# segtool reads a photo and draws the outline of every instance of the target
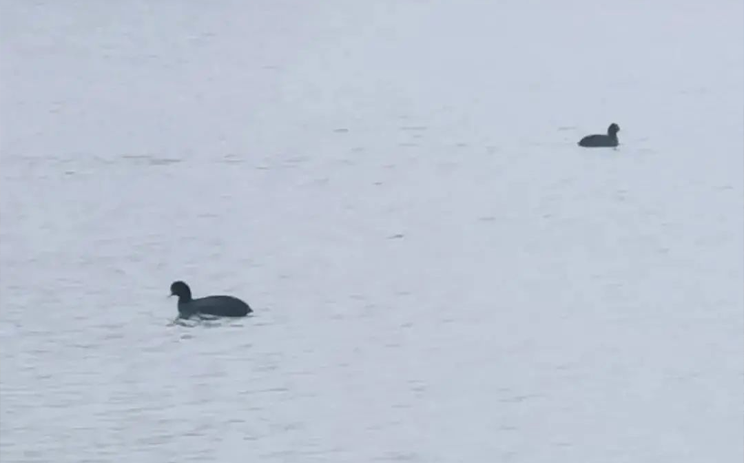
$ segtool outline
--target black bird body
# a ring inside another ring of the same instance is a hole
[[[608,128],[608,131],[606,135],[602,135],[598,134],[586,136],[579,141],[577,145],[584,147],[616,147],[620,144],[617,135],[620,130],[619,126],[613,122]]]
[[[178,296],[178,309],[180,318],[189,318],[194,315],[207,315],[223,317],[242,317],[252,312],[248,304],[239,299],[232,296],[218,295],[194,299],[191,294],[191,290],[185,282],[178,281],[171,284],[171,295]]]

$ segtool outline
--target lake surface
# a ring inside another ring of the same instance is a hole
[[[192,1],[124,2],[1,0],[0,85],[0,462],[18,462],[483,462],[740,462],[744,457],[744,260],[744,88],[744,7],[740,1],[680,2],[500,1]],[[195,295],[233,294],[251,303],[256,315],[242,320],[174,323],[176,300],[166,298],[172,280],[188,281]],[[621,125],[619,149],[585,150],[575,144],[585,134],[602,133],[612,121]]]

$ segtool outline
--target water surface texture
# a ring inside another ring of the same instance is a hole
[[[18,462],[304,462],[537,463],[574,462],[734,463],[744,460],[744,302],[743,298],[744,9],[741,0],[687,1],[360,1],[0,0],[0,116],[0,462]],[[172,280],[188,281],[196,297],[229,293],[249,302],[256,316],[233,321],[175,324],[176,300],[166,298]],[[585,150],[575,144],[584,135],[604,132],[611,121],[621,125],[619,149]]]

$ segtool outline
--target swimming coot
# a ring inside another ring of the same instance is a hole
[[[620,129],[616,123],[612,123],[608,128],[607,135],[590,135],[583,138],[578,142],[578,145],[584,147],[617,147],[619,143],[617,135]]]
[[[211,296],[195,299],[192,298],[191,291],[188,285],[181,281],[177,281],[171,284],[171,296],[178,296],[178,309],[180,318],[188,318],[196,314],[226,317],[242,317],[252,312],[252,309],[244,302],[232,296]]]

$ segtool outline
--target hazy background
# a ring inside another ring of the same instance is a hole
[[[9,462],[454,462],[740,462],[744,457],[744,208],[744,6],[740,0],[691,1],[446,1],[126,0],[117,2],[0,0],[0,461]],[[176,278],[189,282],[196,296],[225,293],[245,298],[256,310],[254,318],[190,326],[172,325],[177,303],[165,296]],[[618,150],[581,150],[575,144],[584,134],[604,132],[612,121],[621,126]]]

